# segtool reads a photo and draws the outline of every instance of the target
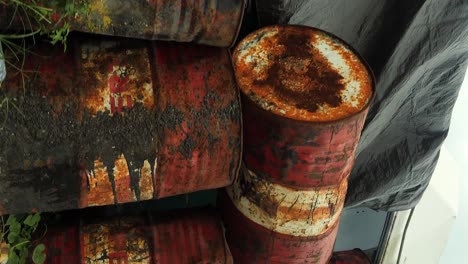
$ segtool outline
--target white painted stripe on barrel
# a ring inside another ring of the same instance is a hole
[[[237,209],[250,220],[268,229],[278,233],[299,237],[308,237],[317,236],[326,233],[339,219],[343,207],[347,186],[347,181],[345,180],[338,186],[316,188],[309,190],[296,190],[273,183],[259,177],[251,171],[244,169],[240,177],[231,187],[227,188],[227,192]],[[277,207],[273,206],[267,205],[277,205]]]

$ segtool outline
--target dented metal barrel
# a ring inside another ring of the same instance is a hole
[[[241,128],[239,95],[235,82],[228,49],[173,43],[115,40],[86,40],[76,40],[76,45],[65,53],[59,47],[54,49],[49,46],[37,49],[27,60],[22,75],[10,70],[0,95],[9,103],[8,113],[0,130],[0,213],[23,213],[33,211],[56,211],[153,199],[230,185],[237,174],[240,162]],[[6,114],[7,109],[5,104],[0,110]]]
[[[187,211],[152,214],[144,217],[130,216],[123,216],[97,219],[84,216],[80,219],[75,220],[66,215],[64,220],[58,225],[49,224],[46,232],[34,242],[44,244],[46,257],[44,264],[60,264],[99,263],[126,264],[130,263],[139,264],[179,264],[202,263],[233,264],[232,257],[226,244],[222,227],[220,217],[212,211],[203,209],[195,211]],[[2,255],[2,248],[0,244],[0,260],[7,260],[8,254]],[[30,257],[26,263],[32,263]]]
[[[299,26],[273,26],[261,29],[251,34],[241,41],[234,52],[233,61],[237,82],[241,90],[243,103],[244,145],[244,166],[238,178],[222,197],[227,238],[236,263],[327,263],[331,255],[347,188],[347,178],[353,166],[354,155],[370,102],[374,93],[374,83],[371,71],[355,51],[342,41],[332,35],[317,29]]]
[[[76,0],[71,2],[39,0],[34,3],[43,7],[50,8],[50,23],[43,22],[50,30],[61,28],[66,24],[70,30],[117,36],[158,40],[168,40],[182,42],[193,42],[222,47],[228,47],[234,44],[241,24],[245,4],[243,0],[106,0]],[[30,19],[23,11],[22,7],[17,9],[14,0],[8,5],[8,0],[4,7],[0,3],[0,29],[23,29],[26,20],[34,24],[34,19]]]

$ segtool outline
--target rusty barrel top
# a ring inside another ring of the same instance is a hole
[[[297,120],[317,122],[324,122],[342,119],[358,112],[367,106],[373,94],[372,77],[362,60],[345,44],[338,39],[324,32],[317,29],[298,26],[274,26],[261,29],[250,35],[240,42],[235,51],[233,60],[238,83],[243,93],[261,107],[278,115]]]

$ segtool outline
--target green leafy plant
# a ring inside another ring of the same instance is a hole
[[[41,216],[39,212],[34,214],[19,216],[10,215],[5,223],[2,217],[2,228],[0,242],[5,241],[9,251],[7,264],[25,263],[29,255],[29,251],[33,243],[32,239],[33,235],[36,231],[41,220]],[[41,264],[45,262],[45,248],[44,244],[37,244],[33,250],[32,259],[35,264]]]
[[[59,43],[63,45],[65,52],[67,47],[67,40],[70,30],[69,20],[79,15],[87,14],[87,0],[55,0],[51,1],[39,0],[0,0],[0,7],[7,7],[11,12],[11,16],[8,25],[15,23],[20,23],[22,28],[19,31],[16,29],[0,29],[0,46],[3,46],[3,52],[0,52],[0,60],[3,60],[8,69],[8,75],[15,77],[19,75],[22,87],[13,87],[16,88],[22,88],[25,93],[27,80],[32,72],[25,71],[24,67],[27,56],[31,54],[31,49],[36,43],[36,37],[44,34],[51,44],[55,44]],[[15,102],[15,99],[4,93],[0,93],[0,119],[3,115],[3,122],[0,121],[0,129],[5,127],[10,111],[15,110],[22,115],[21,110]],[[0,79],[0,89],[5,85]],[[2,33],[2,30],[6,30],[7,33]]]
[[[79,15],[85,15],[88,11],[88,5],[86,1],[82,0],[63,0],[59,1],[55,0],[49,2],[49,6],[53,7],[56,13],[51,14],[52,21],[55,21],[55,26],[50,30],[43,29],[43,33],[46,33],[49,37],[52,44],[60,43],[64,45],[64,49],[66,50],[66,44],[68,35],[70,31],[70,25],[68,20]]]
[[[13,13],[10,23],[10,26],[13,21],[20,21],[23,28],[23,32],[33,32],[32,36],[38,34],[48,36],[52,44],[60,43],[64,45],[64,49],[66,49],[66,43],[68,35],[70,31],[70,25],[68,20],[78,15],[86,14],[87,10],[87,2],[83,0],[61,0],[47,1],[25,0],[0,0],[0,4],[11,9]],[[13,37],[18,35],[9,35]]]

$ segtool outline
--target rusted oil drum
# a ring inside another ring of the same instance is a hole
[[[45,246],[46,260],[44,264],[114,263],[157,264],[179,264],[202,263],[233,264],[232,257],[226,243],[219,215],[209,210],[202,209],[196,211],[192,210],[179,212],[158,213],[144,217],[133,216],[104,218],[98,219],[84,216],[81,220],[72,221],[68,219],[60,225],[49,225],[47,231],[44,236],[37,239],[36,244],[43,243]],[[27,263],[32,263],[31,258]]]
[[[51,9],[51,23],[42,22],[51,29],[55,27],[61,28],[66,22],[71,30],[117,36],[158,40],[166,40],[182,42],[193,42],[222,47],[229,47],[235,42],[241,23],[245,4],[243,0],[107,0],[76,0],[71,3],[59,3],[62,1],[37,0],[35,4]],[[23,12],[22,8],[16,10],[14,1],[8,6],[0,6],[0,18],[0,28],[10,28],[23,29],[27,17]],[[34,19],[28,19],[34,23]]]
[[[327,263],[331,255],[347,188],[347,178],[353,165],[354,155],[370,102],[374,94],[374,83],[371,71],[353,49],[333,35],[314,28],[298,26],[273,26],[258,30],[241,41],[234,52],[233,61],[237,82],[241,90],[243,105],[244,143],[244,167],[238,179],[221,198],[228,239],[236,263]]]
[[[329,264],[370,264],[372,263],[368,256],[362,251],[358,249],[353,249],[355,250],[346,251],[334,252],[330,261]]]
[[[53,49],[48,46],[35,51],[38,56],[29,56],[23,71],[26,75],[15,74],[10,70],[0,95],[9,102],[9,109],[4,105],[1,109],[2,126],[0,130],[0,210],[3,214],[36,211],[56,211],[153,199],[230,185],[237,174],[240,162],[241,128],[239,95],[235,82],[228,50],[206,46],[172,43],[117,40],[79,40],[65,55],[60,47]]]

